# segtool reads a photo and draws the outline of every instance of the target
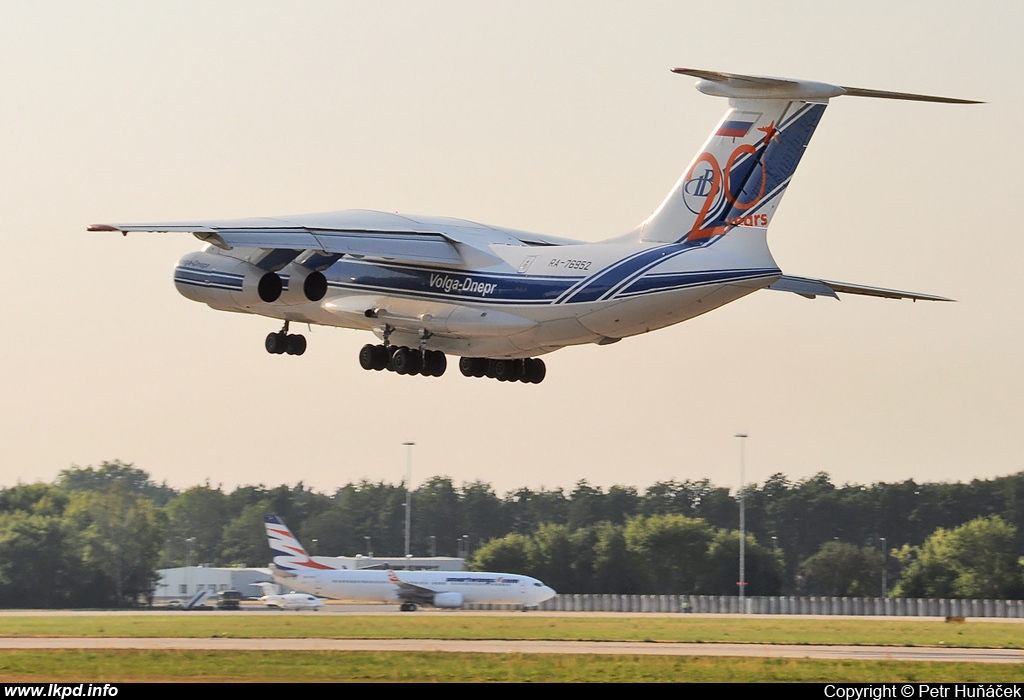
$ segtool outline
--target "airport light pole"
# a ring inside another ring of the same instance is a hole
[[[745,577],[745,498],[744,494],[745,486],[744,480],[745,456],[745,442],[748,435],[744,433],[739,433],[734,436],[740,440],[740,479],[739,494],[740,538],[739,561],[739,578],[738,582],[741,612],[745,612],[745,588],[746,584]]]
[[[185,574],[186,578],[185,583],[186,591],[186,595],[191,595],[190,584],[191,586],[191,575],[192,557],[193,545],[196,539],[195,537],[190,537],[185,540],[187,544],[186,569]]]
[[[880,540],[882,544],[883,552],[883,564],[881,581],[882,589],[882,598],[887,598],[887,562],[888,556],[887,539],[881,536]]]
[[[407,449],[407,471],[406,490],[405,513],[405,556],[408,557],[410,553],[411,515],[411,491],[412,465],[412,449],[416,442],[407,441],[402,443]]]

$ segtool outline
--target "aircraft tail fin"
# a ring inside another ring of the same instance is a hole
[[[962,104],[976,103],[968,100],[838,86],[814,82],[681,68],[674,68],[673,72],[698,78],[697,89],[706,94],[729,98],[729,107],[685,172],[661,205],[640,227],[642,241],[666,243],[703,240],[726,234],[734,226],[767,227],[771,220],[830,99],[841,95]]]
[[[259,587],[263,592],[263,596],[272,596],[278,594],[277,586],[273,583],[269,582],[258,582],[252,585]]]
[[[283,571],[315,570],[328,570],[334,568],[313,560],[279,517],[273,514],[267,514],[265,518],[265,527],[270,548],[273,554],[273,562],[276,568]]]

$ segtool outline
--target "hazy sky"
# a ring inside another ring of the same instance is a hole
[[[404,440],[415,440],[414,483],[433,474],[490,482],[501,492],[518,486],[647,485],[659,480],[705,478],[730,487],[738,483],[736,431],[747,431],[747,480],[761,481],[777,471],[798,479],[825,470],[837,481],[966,480],[1020,472],[1024,412],[1020,216],[1003,210],[1020,203],[1024,4],[1008,2],[312,2],[0,2],[0,179],[6,288],[0,349],[1,485],[53,479],[61,468],[121,458],[174,485],[303,482],[326,491],[358,478],[398,482],[405,473]],[[854,86],[986,100],[985,106],[955,106],[841,98],[831,103],[768,234],[771,247],[784,272],[951,296],[957,304],[913,303],[854,297],[838,302],[763,291],[692,321],[610,346],[572,347],[547,356],[548,379],[538,386],[465,379],[453,365],[441,380],[364,371],[356,361],[369,333],[314,327],[305,356],[269,356],[262,339],[280,325],[271,319],[217,312],[179,296],[170,277],[178,256],[201,245],[192,236],[86,233],[88,223],[242,217],[363,208],[450,216],[597,241],[630,230],[660,203],[725,108],[725,101],[701,95],[673,65],[794,77]]]

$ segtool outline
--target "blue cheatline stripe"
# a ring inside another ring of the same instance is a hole
[[[602,284],[611,285],[620,280],[644,263],[636,263],[641,258],[648,259],[659,251],[671,247],[667,245],[643,249],[614,263],[583,280],[566,291],[566,294],[559,298],[556,303],[562,304],[577,300],[577,296],[586,289],[595,284]]]
[[[776,268],[745,269],[689,272],[685,273],[662,273],[633,278],[631,282],[613,294],[603,295],[602,299],[621,299],[632,298],[690,287],[727,284],[780,275],[781,271]],[[448,301],[463,301],[455,296],[435,293],[417,293],[385,286],[369,287],[356,283],[331,283],[332,288],[361,292],[376,291],[383,294],[405,296],[418,299],[430,299]],[[490,305],[549,305],[553,303],[549,300],[536,300],[492,299],[473,299]],[[588,303],[594,300],[578,301],[573,299],[565,303]]]
[[[677,273],[646,276],[638,280],[612,298],[631,298],[659,292],[663,292],[692,287],[727,284],[780,275],[781,271],[775,268],[707,271],[684,273]]]
[[[644,275],[647,271],[668,260],[684,253],[713,245],[719,238],[712,238],[693,242],[683,241],[648,249],[627,259],[621,264],[595,275],[571,295],[559,301],[559,303],[582,303],[607,299],[633,280]]]
[[[362,265],[377,268],[385,268],[399,271],[416,271],[430,273],[445,273],[453,275],[473,275],[483,278],[493,278],[511,280],[519,280],[527,277],[532,279],[562,281],[567,280],[580,280],[586,278],[581,275],[550,275],[514,272],[469,270],[458,268],[418,265],[414,263],[390,262],[385,262],[351,259],[345,261],[354,265]]]
[[[556,299],[569,287],[577,281],[578,277],[536,277],[519,274],[501,275],[434,268],[425,268],[350,262],[343,259],[330,268],[329,287],[391,293],[405,293],[428,298],[483,302],[498,304],[537,304],[550,303]]]
[[[175,268],[175,273],[180,274],[208,275],[239,278],[240,279],[244,277],[244,274],[218,270],[179,266]]]
[[[228,291],[242,291],[243,287],[240,285],[235,286],[213,283],[201,283],[182,280],[175,280],[176,283],[205,289],[220,289]]]
[[[210,270],[198,270],[180,267],[175,269],[174,276],[175,281],[194,284],[223,285],[230,285],[240,289],[244,280],[244,275]]]

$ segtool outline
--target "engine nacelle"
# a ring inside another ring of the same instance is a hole
[[[461,608],[463,605],[463,594],[456,592],[445,592],[435,594],[433,600],[434,607],[452,609]]]
[[[285,305],[303,304],[322,300],[326,294],[328,287],[327,279],[323,273],[295,263],[291,263],[278,272],[284,283],[284,289],[278,303]]]
[[[187,254],[178,261],[174,271],[174,282],[179,293],[192,300],[202,302],[219,309],[248,308],[261,304],[275,302],[281,297],[283,286],[281,277],[276,272],[269,272],[249,263],[209,249]]]

